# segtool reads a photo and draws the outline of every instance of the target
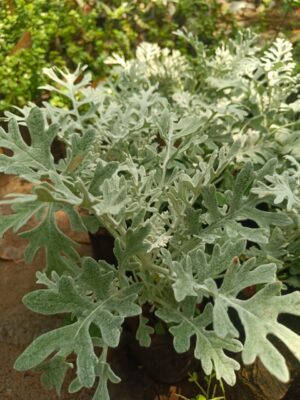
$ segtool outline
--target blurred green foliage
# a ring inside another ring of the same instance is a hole
[[[192,51],[188,43],[172,33],[185,26],[199,39],[208,45],[217,44],[219,40],[235,34],[239,23],[239,17],[230,11],[230,3],[246,3],[242,1],[220,0],[91,0],[0,0],[0,113],[12,105],[22,106],[29,101],[41,102],[43,95],[38,89],[44,82],[42,68],[52,66],[74,68],[78,64],[87,64],[96,82],[106,76],[110,67],[104,63],[105,59],[113,53],[123,54],[126,58],[132,57],[138,44],[143,41],[156,42],[162,47],[177,48],[183,53]],[[252,28],[259,32],[269,32],[273,30],[287,34],[295,32],[299,36],[299,18],[293,18],[296,14],[296,10],[300,5],[300,0],[254,0],[250,3],[256,7],[254,18],[249,20]],[[297,38],[295,48],[296,60],[300,59],[300,46]]]
[[[0,19],[0,112],[12,105],[21,106],[30,100],[39,102],[41,99],[38,87],[44,83],[42,72],[43,67],[54,65],[71,68],[79,63],[88,65],[96,81],[105,76],[110,67],[104,64],[105,58],[115,52],[129,57],[133,54],[137,44],[142,41],[158,42],[162,47],[177,47],[183,52],[188,51],[188,44],[171,33],[184,25],[206,43],[216,42],[225,35],[233,31],[234,25],[232,15],[225,11],[219,0],[144,0],[109,0],[104,2],[97,0],[1,0]]]
[[[296,63],[296,70],[300,73],[300,0],[254,0],[250,2],[256,6],[255,11],[250,17],[245,25],[252,28],[256,33],[261,34],[263,38],[269,42],[273,42],[277,36],[284,36],[293,43],[294,52],[294,56]]]

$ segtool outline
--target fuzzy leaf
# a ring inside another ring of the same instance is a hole
[[[30,241],[25,251],[25,258],[27,263],[31,263],[33,260],[37,252],[41,248],[45,248],[46,254],[46,271],[63,271],[67,267],[61,254],[65,254],[69,256],[73,259],[78,257],[76,252],[74,249],[76,243],[65,235],[57,226],[55,219],[54,207],[50,206],[44,220],[36,227],[28,231],[20,233],[20,236]]]
[[[57,285],[57,290],[53,291],[48,289],[40,289],[32,292],[24,296],[23,301],[27,308],[35,312],[47,315],[51,315],[61,313],[71,313],[75,312],[79,315],[83,313],[84,311],[93,309],[93,304],[83,297],[78,294],[74,287],[72,279],[66,276],[62,276]]]
[[[94,292],[98,299],[104,300],[108,297],[111,286],[115,277],[115,268],[102,260],[98,262],[91,258],[85,258],[83,261],[83,271],[80,277],[80,281],[90,290]]]
[[[242,355],[243,360],[246,364],[253,363],[257,356],[258,356],[269,371],[280,381],[287,382],[289,378],[289,372],[283,356],[279,352],[273,344],[269,340],[267,336],[270,334],[277,336],[291,351],[297,359],[300,359],[300,337],[288,328],[277,321],[279,313],[292,313],[296,315],[300,315],[300,293],[296,292],[286,295],[280,295],[280,283],[271,283],[261,290],[254,296],[248,300],[240,300],[233,297],[222,296],[220,299],[226,306],[233,307],[237,312],[245,330],[246,337]]]
[[[0,153],[0,170],[8,174],[15,174],[23,176],[31,181],[43,174],[53,167],[53,158],[51,152],[51,145],[59,130],[59,126],[55,124],[52,125],[45,131],[44,116],[42,112],[38,107],[32,108],[26,121],[30,133],[31,144],[28,146],[22,137],[15,119],[11,119],[9,123],[9,129],[7,134],[2,128],[0,131],[0,146],[9,149],[14,153],[10,158]]]
[[[203,202],[209,213],[210,221],[208,222],[212,223],[216,222],[220,219],[221,215],[219,210],[218,207],[216,196],[216,191],[215,186],[211,185],[210,186],[203,188]]]
[[[60,395],[62,386],[68,369],[73,366],[72,364],[67,363],[64,358],[59,356],[55,356],[49,361],[47,361],[40,366],[39,369],[42,373],[41,377],[41,381],[44,387],[48,390],[54,388],[59,396]]]
[[[102,337],[105,343],[110,347],[117,347],[120,341],[121,327],[124,320],[122,317],[113,315],[112,313],[106,310],[100,310],[94,318],[94,323],[98,326],[101,331]]]
[[[46,287],[25,296],[24,301],[30,309],[43,314],[69,314],[69,325],[40,336],[16,361],[17,368],[45,367],[43,380],[59,392],[67,365],[68,355],[76,354],[76,376],[70,387],[71,393],[97,384],[94,400],[109,400],[108,383],[119,381],[107,362],[108,347],[118,347],[124,318],[140,315],[137,337],[141,344],[149,345],[153,330],[141,313],[144,303],[156,309],[156,315],[166,322],[173,337],[175,349],[181,353],[192,349],[208,375],[215,369],[217,377],[232,385],[239,366],[231,353],[241,351],[244,362],[253,362],[257,356],[274,375],[286,381],[289,375],[283,357],[268,338],[275,335],[299,358],[300,338],[277,321],[283,312],[299,315],[299,293],[281,296],[279,278],[290,284],[299,282],[299,217],[297,212],[300,204],[299,126],[295,96],[299,78],[294,73],[291,44],[281,38],[262,54],[253,35],[246,32],[222,45],[213,53],[189,37],[197,56],[192,63],[176,50],[161,49],[157,44],[145,43],[138,47],[136,59],[128,61],[115,57],[118,67],[105,84],[90,88],[90,74],[83,75],[84,68],[78,67],[74,73],[48,68],[45,73],[56,83],[48,88],[68,100],[68,107],[55,106],[46,101],[40,110],[32,105],[6,114],[11,119],[8,133],[0,128],[0,146],[5,150],[0,156],[0,172],[16,174],[31,183],[31,195],[15,195],[13,199],[1,203],[12,205],[14,215],[3,217],[0,223],[0,234],[12,227],[17,232],[33,215],[37,223],[35,228],[22,234],[29,242],[25,256],[29,262],[41,248],[45,251],[49,275],[38,273],[38,282]],[[62,233],[56,224],[57,210],[67,213],[72,229],[79,231],[105,229],[113,235],[116,266],[86,258],[80,259],[75,250],[75,243]],[[240,330],[231,316],[232,309],[237,313],[246,333],[242,344],[239,340]],[[63,155],[55,154],[55,163],[51,153],[56,137],[64,143]],[[245,288],[254,286],[257,292],[245,301]],[[24,141],[23,130],[27,124],[29,135]]]
[[[217,244],[213,247],[212,253],[210,257],[202,250],[198,249],[194,250],[189,253],[189,257],[193,266],[193,272],[195,277],[198,284],[204,283],[207,279],[212,278],[216,278],[220,274],[228,269],[232,263],[233,257],[239,257],[244,251],[246,246],[246,242],[240,239],[234,242],[230,240],[227,241],[221,245]]]
[[[276,281],[276,264],[259,265],[258,267],[255,259],[251,259],[242,264],[234,262],[231,263],[225,274],[220,290],[215,290],[214,293],[215,298],[214,299],[213,318],[214,330],[219,337],[225,337],[228,335],[239,336],[238,332],[231,321],[228,314],[228,304],[224,302],[223,295],[236,298],[239,293],[244,289],[258,284],[273,283]]]
[[[134,303],[140,288],[138,284],[118,290],[111,279],[107,280],[107,272],[102,270],[100,262],[98,275],[99,281],[92,284],[94,294],[99,293],[105,297],[93,301],[86,293],[79,290],[77,285],[81,287],[82,283],[91,287],[90,281],[86,279],[84,273],[77,278],[78,282],[70,277],[63,276],[56,281],[48,284],[48,289],[37,290],[25,296],[24,303],[32,310],[46,314],[62,313],[69,312],[75,317],[77,321],[67,326],[42,335],[31,344],[18,359],[15,366],[19,370],[33,368],[39,365],[50,355],[54,353],[65,357],[73,351],[77,356],[77,374],[80,385],[86,387],[92,387],[94,383],[97,373],[98,357],[96,356],[93,342],[90,331],[91,323],[95,324],[100,330],[103,349],[108,346],[115,347],[119,344],[122,325],[125,317],[141,314],[141,308]],[[107,281],[104,286],[106,293],[101,293],[102,277]],[[100,386],[106,384],[105,377],[101,376]],[[110,369],[109,375],[114,380],[118,380]],[[99,290],[94,288],[98,282]],[[92,263],[92,269],[96,265]]]
[[[94,142],[95,136],[95,132],[93,129],[89,129],[81,136],[74,134],[71,137],[71,147],[72,151],[71,151],[67,160],[66,161],[66,171],[69,173],[73,173],[79,166],[88,155],[91,147]]]
[[[276,280],[276,264],[266,264],[257,266],[256,259],[250,259],[242,264],[237,263],[231,263],[230,267],[226,271],[222,285],[220,291],[222,293],[236,297],[243,289],[254,285],[266,283],[274,283]]]
[[[196,116],[189,116],[182,118],[176,125],[175,123],[174,129],[175,131],[179,131],[174,136],[174,138],[181,138],[189,135],[196,132],[199,129],[203,122],[202,119]]]
[[[195,210],[195,209],[191,207],[187,207],[185,211],[185,215],[184,222],[186,233],[190,235],[194,235],[198,234],[201,228],[200,216],[202,212],[201,210]]]
[[[110,179],[115,172],[116,172],[120,165],[116,162],[111,162],[103,166],[100,162],[96,167],[93,179],[90,185],[89,191],[94,195],[96,196],[100,194],[101,192],[101,187],[103,184],[105,180]]]
[[[118,383],[120,382],[120,378],[114,373],[110,366],[106,361],[102,360],[101,361],[99,371],[100,380],[95,393],[92,400],[110,400],[110,398],[107,385],[109,381],[113,383]]]
[[[238,223],[234,221],[230,221],[225,224],[225,229],[229,237],[232,238],[239,237],[245,239],[243,240],[247,240],[258,243],[266,243],[268,242],[269,234],[269,230],[264,228],[253,228],[245,227]]]
[[[244,207],[240,214],[242,219],[249,219],[255,221],[259,227],[264,228],[268,228],[272,225],[277,226],[287,226],[291,224],[292,220],[286,214],[278,212],[274,212],[264,211],[258,209],[252,206],[253,207]]]
[[[282,175],[276,174],[272,176],[268,175],[264,178],[273,185],[269,186],[261,182],[258,187],[252,189],[252,192],[258,194],[259,197],[263,197],[266,196],[271,195],[275,197],[274,204],[278,204],[282,203],[286,198],[287,202],[287,210],[290,211],[295,205],[299,205],[300,200],[298,198],[291,187],[291,179],[287,173],[283,173]]]
[[[196,296],[197,292],[194,289],[196,282],[193,276],[193,267],[191,259],[187,257],[184,264],[175,261],[172,266],[174,271],[176,275],[176,282],[172,285],[173,287],[175,299],[180,302],[180,301],[184,300],[186,296]]]
[[[200,316],[193,318],[188,318],[183,314],[177,311],[171,310],[159,310],[155,313],[161,318],[167,322],[172,322],[173,326],[169,329],[174,337],[174,348],[180,353],[188,350],[190,346],[190,338],[196,334],[196,343],[194,353],[196,358],[200,360],[205,373],[208,375],[215,369],[217,379],[224,379],[230,385],[234,385],[235,381],[235,375],[234,371],[239,369],[239,365],[236,361],[225,354],[224,349],[234,352],[241,350],[241,344],[236,340],[230,337],[222,339],[218,338],[213,331],[209,331],[205,329],[212,321],[211,307],[207,306],[205,310]]]
[[[37,366],[42,363],[45,359],[55,351],[59,351],[63,350],[64,355],[70,354],[72,350],[72,340],[69,338],[74,338],[76,333],[76,328],[78,327],[78,323],[71,325],[65,326],[44,334],[39,337],[20,355],[16,361],[14,366],[17,370],[21,371],[31,369]]]
[[[13,204],[12,208],[14,212],[13,214],[5,215],[1,215],[0,226],[0,237],[4,236],[3,235],[8,229],[13,228],[14,231],[18,231],[22,227],[24,226],[33,215],[41,210],[45,206],[38,202],[34,202],[30,196],[28,201],[21,202],[18,204]],[[8,199],[6,203],[11,203]]]
[[[127,192],[126,183],[124,178],[120,178],[115,174],[111,179],[107,179],[103,181],[102,188],[102,200],[96,203],[93,207],[94,212],[97,216],[101,216],[105,214],[110,214],[114,215],[120,213],[125,206],[128,202],[128,198],[126,196]]]
[[[136,337],[139,342],[140,345],[144,347],[149,347],[151,344],[151,334],[155,333],[154,332],[154,328],[148,325],[147,326],[148,319],[140,315],[139,324],[136,334]]]
[[[253,168],[252,163],[248,162],[239,173],[236,178],[233,189],[233,195],[230,206],[230,211],[232,212],[238,209],[239,209],[242,199],[243,194],[245,193],[251,184],[251,183],[253,179]]]
[[[151,230],[151,226],[152,225],[148,224],[135,229],[128,229],[125,239],[126,241],[126,247],[124,252],[124,256],[128,257],[141,253],[147,252],[147,251],[151,246],[150,244],[145,242],[145,240],[149,234]]]

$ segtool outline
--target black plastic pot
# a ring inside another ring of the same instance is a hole
[[[90,238],[93,251],[94,258],[97,260],[103,260],[113,265],[117,264],[116,258],[113,252],[114,246],[114,238],[104,229],[100,229],[95,233],[89,233]]]
[[[179,382],[187,378],[189,372],[193,372],[199,365],[199,361],[195,360],[193,355],[194,343],[192,343],[190,350],[180,354],[175,351],[173,344],[173,336],[170,334],[166,325],[160,321],[164,329],[164,333],[161,334],[155,333],[151,335],[151,345],[148,347],[141,347],[136,337],[136,332],[138,327],[139,321],[138,317],[127,318],[125,323],[125,327],[128,345],[128,350],[138,365],[142,367],[151,378],[156,381],[161,383],[172,384]],[[148,319],[148,324],[155,326],[159,320],[150,310],[146,303],[143,308],[143,313]]]
[[[195,362],[192,350],[178,355],[173,346],[173,339],[170,333],[166,333],[161,335],[153,333],[150,347],[141,347],[135,337],[135,332],[129,332],[128,337],[128,342],[129,350],[135,359],[138,365],[143,367],[147,374],[154,380],[161,383],[172,384],[179,382],[187,378],[189,372],[192,372],[195,368]]]

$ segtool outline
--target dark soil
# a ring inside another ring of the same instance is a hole
[[[1,355],[0,372],[0,400],[57,400],[58,397],[54,391],[45,391],[40,383],[39,373],[31,371],[18,372],[13,369],[13,365],[17,357],[34,338],[47,331],[59,326],[61,322],[60,318],[37,315],[27,310],[21,302],[23,295],[35,289],[35,272],[43,268],[43,255],[41,251],[37,256],[33,265],[25,265],[23,255],[26,242],[10,231],[0,241],[0,351]],[[124,334],[119,348],[110,353],[110,361],[114,371],[123,379],[120,384],[110,386],[111,400],[179,400],[177,392],[189,398],[198,394],[196,386],[186,381],[169,385],[157,383],[148,375],[128,351],[128,337]],[[300,400],[299,376],[299,365],[292,357],[288,355],[292,374],[292,380],[290,384],[282,384],[269,375],[261,364],[257,362],[252,366],[243,369],[239,372],[237,386],[233,388],[227,388],[227,400]],[[59,212],[58,222],[64,232],[78,242],[81,255],[93,255],[88,234],[75,234],[71,232],[64,214]],[[15,178],[0,176],[0,199],[7,193],[25,192],[29,190],[29,186]],[[68,382],[73,377],[69,375],[61,396],[61,400],[91,400],[93,391],[84,390],[79,393],[71,395],[67,393]],[[34,226],[34,222],[30,221],[29,226]],[[8,207],[3,213],[10,212]]]

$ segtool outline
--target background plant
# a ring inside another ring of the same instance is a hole
[[[112,0],[103,2],[98,0],[83,1],[75,0],[55,0],[51,1],[41,0],[2,0],[0,12],[0,112],[12,105],[17,106],[23,105],[30,100],[39,102],[42,98],[38,88],[44,81],[41,68],[51,65],[73,68],[78,64],[88,64],[95,81],[105,78],[109,71],[103,60],[113,52],[122,52],[125,57],[133,56],[137,44],[143,40],[159,42],[164,46],[172,47],[180,45],[184,49],[185,43],[175,43],[172,31],[184,25],[190,26],[199,37],[207,42],[220,38],[225,30],[231,26],[230,16],[224,15],[221,5],[215,0],[204,1],[200,0],[166,0],[132,0],[128,1]],[[222,16],[222,27],[218,22]]]
[[[241,28],[249,27],[261,36],[264,42],[272,43],[278,36],[288,38],[294,45],[294,54],[297,65],[297,70],[299,67],[299,59],[300,49],[299,44],[300,12],[300,4],[299,0],[277,0],[273,1],[269,0],[255,0],[251,1],[227,1],[223,2],[225,9],[229,10],[234,17],[235,25]]]
[[[0,146],[10,150],[12,155],[0,154],[0,172],[17,175],[32,183],[32,194],[12,196],[3,202],[12,204],[13,214],[1,218],[0,233],[12,228],[17,231],[33,216],[38,226],[19,235],[30,241],[24,255],[30,263],[39,249],[44,247],[46,256],[45,273],[38,273],[38,282],[45,287],[25,296],[24,303],[32,310],[46,315],[68,313],[72,316],[72,323],[38,337],[16,361],[16,369],[40,368],[43,372],[43,383],[59,392],[67,370],[75,363],[77,375],[69,388],[70,393],[97,384],[94,399],[108,399],[107,381],[117,383],[119,379],[110,368],[107,358],[109,348],[118,346],[124,319],[131,316],[139,317],[137,337],[141,345],[149,347],[153,330],[142,311],[144,303],[150,305],[154,314],[167,324],[174,339],[174,347],[180,353],[189,350],[191,337],[195,338],[194,354],[208,376],[214,369],[218,378],[233,386],[239,364],[232,354],[241,351],[243,363],[253,363],[258,355],[269,371],[280,380],[288,381],[289,373],[283,357],[269,339],[270,333],[280,339],[299,359],[300,337],[278,321],[278,314],[285,313],[300,314],[298,290],[284,296],[278,276],[293,285],[299,285],[299,222],[299,100],[297,94],[300,78],[295,72],[291,43],[279,38],[267,51],[261,50],[254,35],[249,32],[221,46],[212,54],[188,32],[176,32],[194,48],[195,57],[193,61],[178,52],[147,43],[140,45],[134,61],[115,55],[107,61],[114,66],[110,79],[93,88],[90,75],[79,68],[74,72],[46,68],[45,73],[52,82],[44,87],[65,99],[61,108],[45,102],[41,108],[28,105],[14,114],[8,112],[9,130],[0,130]],[[76,251],[76,244],[63,234],[56,224],[55,214],[59,209],[65,211],[74,230],[96,231],[101,225],[115,238],[116,266],[89,258],[80,258]],[[51,150],[54,139],[62,141],[66,148],[65,155],[55,162]],[[242,339],[236,323],[228,313],[233,308],[238,313],[246,337]],[[19,131],[19,125],[29,128],[30,144],[26,144]],[[77,355],[76,362],[70,362],[69,354]],[[248,288],[253,288],[252,297],[247,296]]]
[[[191,53],[191,47],[185,42],[175,37],[172,32],[185,26],[196,35],[198,39],[209,45],[214,46],[222,39],[236,34],[238,25],[235,16],[240,22],[244,20],[233,13],[231,7],[232,1],[205,0],[131,0],[126,2],[119,0],[102,1],[98,0],[54,0],[50,2],[43,0],[4,0],[0,12],[0,78],[1,82],[0,97],[0,108],[2,112],[10,106],[22,106],[31,100],[39,103],[47,94],[38,91],[38,87],[45,83],[42,73],[42,68],[54,65],[73,69],[79,63],[89,65],[95,83],[107,76],[110,70],[103,61],[113,52],[123,53],[126,58],[133,56],[137,45],[142,41],[159,42],[162,47],[177,48],[183,53]],[[250,19],[251,27],[259,32],[270,33],[273,41],[275,36],[272,32],[280,27],[282,33],[296,37],[299,26],[299,19],[296,12],[299,2],[286,0],[275,2],[261,2],[257,8],[254,17]],[[296,45],[295,54],[299,52]],[[257,6],[257,2],[250,3]]]

